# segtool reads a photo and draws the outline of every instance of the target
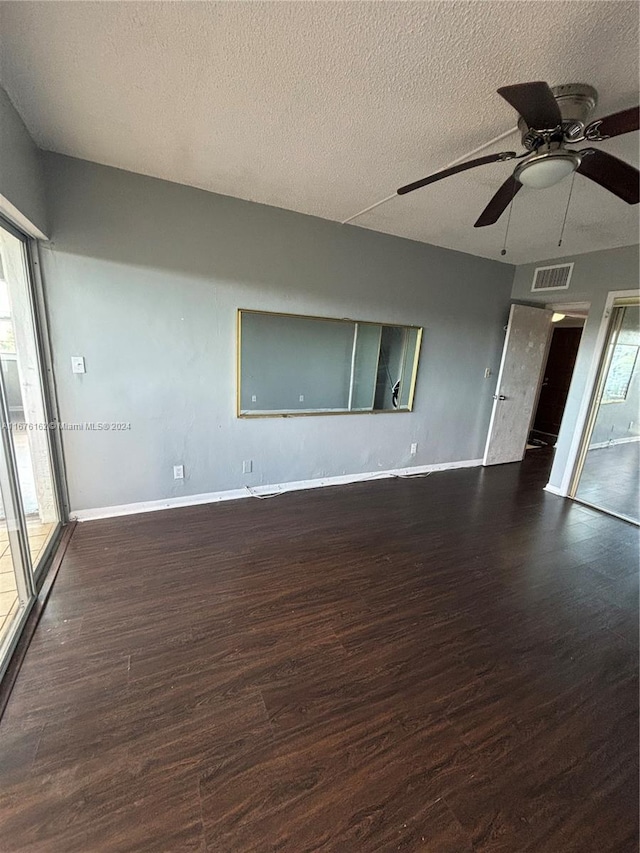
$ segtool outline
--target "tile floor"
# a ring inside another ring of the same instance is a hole
[[[8,538],[8,533],[5,524],[0,521],[0,641],[8,628],[18,608],[18,597],[12,558]],[[40,555],[46,546],[55,527],[55,523],[42,524],[37,518],[31,519],[27,518],[28,535],[32,564],[36,568]]]

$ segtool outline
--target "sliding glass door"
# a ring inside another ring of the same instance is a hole
[[[0,469],[0,673],[4,665],[36,594],[38,578],[46,564],[60,532],[61,516],[52,450],[52,431],[43,382],[41,338],[35,308],[36,301],[30,270],[27,239],[12,227],[0,221]]]
[[[640,523],[640,482],[638,476],[640,460],[640,306],[637,300],[625,300],[625,304],[615,304],[611,313],[606,343],[573,493],[578,500],[636,523]]]
[[[11,649],[12,643],[27,614],[28,608],[35,595],[34,581],[29,562],[19,497],[15,489],[16,471],[8,432],[3,429],[0,444],[0,655],[0,665],[4,663]],[[0,416],[4,419],[7,413],[6,399],[0,388]]]

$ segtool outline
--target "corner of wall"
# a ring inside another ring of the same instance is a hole
[[[34,237],[44,238],[48,227],[45,198],[42,153],[31,137],[24,123],[5,90],[0,87],[0,213],[22,230]]]

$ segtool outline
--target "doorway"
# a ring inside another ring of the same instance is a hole
[[[485,466],[523,461],[529,432],[541,380],[541,373],[546,357],[551,330],[552,311],[545,308],[512,303],[510,310],[503,350],[483,460]]]
[[[562,312],[555,310],[552,319],[552,332],[537,403],[527,444],[528,449],[546,446],[555,447],[558,438],[584,327],[586,320],[586,310],[565,308]]]
[[[61,512],[50,425],[51,421],[44,383],[42,332],[38,319],[28,238],[0,219],[0,676],[4,670],[35,598],[39,580],[61,532]]]
[[[542,447],[554,447],[561,424],[579,345],[579,339],[590,308],[589,303],[573,303],[569,305],[532,306],[515,303],[511,306],[483,460],[484,466],[522,461],[526,453]],[[543,428],[546,436],[537,438],[534,429],[542,393],[554,331],[561,324],[562,328],[577,329],[566,340],[560,335],[553,354],[550,371],[554,363],[570,356],[571,361],[570,370],[564,365],[554,373],[553,393],[545,394],[538,424],[539,435]]]

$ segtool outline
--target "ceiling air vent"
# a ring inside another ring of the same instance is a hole
[[[573,268],[575,263],[567,263],[558,265],[539,267],[535,269],[531,291],[544,291],[568,289]]]

